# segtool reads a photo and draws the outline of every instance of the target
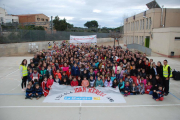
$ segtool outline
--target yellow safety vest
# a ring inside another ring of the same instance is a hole
[[[164,64],[163,69],[163,75],[166,79],[168,76],[168,69],[169,65],[167,65],[165,66]],[[172,77],[172,71],[170,67],[171,72],[170,70],[170,76],[168,77]]]
[[[27,76],[28,75],[27,66],[22,65],[20,65],[19,68],[20,70],[21,66],[22,66],[23,70],[22,71],[23,76]]]

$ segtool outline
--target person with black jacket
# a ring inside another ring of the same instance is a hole
[[[157,76],[153,79],[152,80],[152,87],[150,91],[152,91],[156,90],[157,91],[159,86],[162,85],[163,85],[163,81],[162,80],[159,76],[160,75],[155,75]],[[152,95],[154,93],[148,93]]]
[[[143,67],[142,60],[140,59],[136,65],[137,70],[138,68],[142,69]]]
[[[29,83],[27,86],[26,92],[26,96],[25,99],[29,99],[28,98],[32,100],[33,98],[32,99],[33,95],[33,89],[30,85]]]
[[[158,61],[157,64],[157,75],[158,73],[160,77],[163,78],[163,67],[160,61]]]
[[[38,66],[39,60],[37,57],[37,55],[34,55],[33,62],[35,65],[36,66]]]
[[[134,66],[133,64],[132,69],[130,72],[130,76],[137,76],[138,72],[136,68],[135,69],[135,64]]]
[[[41,87],[40,88],[39,84],[36,84],[35,87],[35,91],[34,89],[35,93],[35,96],[37,100],[43,95],[43,91]]]
[[[152,64],[152,68],[150,70],[150,74],[151,74],[153,78],[158,74],[157,69],[157,67],[154,61]]]

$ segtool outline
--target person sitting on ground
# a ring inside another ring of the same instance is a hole
[[[35,96],[37,100],[43,95],[43,91],[41,87],[40,88],[39,84],[36,84],[35,89]]]
[[[53,85],[54,80],[51,74],[49,78],[47,81],[47,82],[46,86],[48,90],[50,90],[52,85]]]
[[[151,90],[152,86],[150,81],[149,81],[146,86],[145,90],[145,94],[149,94]]]
[[[145,92],[144,84],[142,82],[138,88],[139,92],[139,94],[143,95]]]
[[[32,101],[33,97],[33,90],[31,86],[30,85],[29,83],[27,86],[26,92],[26,96],[25,99],[31,99]]]
[[[49,93],[49,91],[47,87],[47,77],[44,77],[44,79],[42,83],[41,84],[44,96],[46,97]]]
[[[129,94],[130,96],[130,86],[128,81],[127,81],[124,88],[124,95],[126,98]]]
[[[137,88],[136,84],[133,82],[132,85],[130,92],[131,92],[131,95],[136,95],[138,91]]]
[[[153,99],[155,99],[156,101],[160,101],[158,100],[163,101],[164,99],[163,95],[164,95],[163,87],[160,85],[157,91],[155,90],[154,89],[153,95]]]
[[[120,81],[118,85],[118,87],[121,93],[124,92],[124,83],[123,79],[120,79]]]

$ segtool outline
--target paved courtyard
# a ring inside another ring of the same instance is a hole
[[[129,96],[125,98],[126,103],[116,104],[93,104],[65,103],[43,103],[44,97],[43,97],[38,100],[35,99],[31,100],[25,100],[24,94],[21,90],[21,85],[20,87],[21,82],[19,70],[19,65],[24,58],[28,60],[32,57],[20,56],[22,57],[1,57],[0,60],[0,120],[33,120],[31,119],[40,120],[99,120],[115,120],[119,119],[124,120],[128,119],[141,120],[180,120],[180,81],[170,80],[170,93],[162,102],[158,101],[158,102],[154,101],[150,95],[145,95]],[[154,56],[148,58],[153,58],[155,62],[159,61],[163,61],[165,59],[169,60],[169,65],[174,69],[180,70],[180,59],[176,59],[161,57],[152,57]]]

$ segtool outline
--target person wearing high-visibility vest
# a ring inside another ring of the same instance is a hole
[[[167,96],[169,92],[169,81],[171,76],[172,78],[172,71],[169,65],[167,63],[169,62],[166,60],[164,60],[163,63],[164,64],[163,69],[163,73],[164,81],[163,79],[164,88],[165,96]]]
[[[20,73],[22,81],[21,85],[22,89],[22,91],[25,91],[26,87],[26,83],[28,74],[27,67],[27,61],[25,58],[20,65],[19,67],[20,71]]]

